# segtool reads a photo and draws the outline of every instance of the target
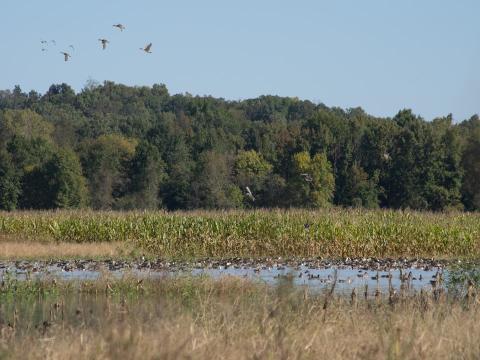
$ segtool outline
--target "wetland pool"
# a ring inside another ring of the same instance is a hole
[[[233,259],[213,260],[209,259],[187,262],[143,259],[136,261],[102,260],[14,261],[0,261],[0,275],[1,279],[34,280],[55,279],[67,281],[90,281],[108,277],[119,279],[126,277],[159,279],[168,277],[189,276],[205,276],[217,279],[224,277],[237,277],[276,286],[286,281],[295,286],[306,288],[315,292],[331,288],[335,282],[335,293],[349,293],[354,290],[371,293],[379,292],[384,293],[392,289],[407,289],[411,291],[431,290],[443,286],[451,277],[449,262],[424,259],[410,260],[374,259],[353,259],[338,260],[316,259],[295,259],[268,258],[266,259]]]

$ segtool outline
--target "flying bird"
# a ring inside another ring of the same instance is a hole
[[[42,48],[41,51],[44,52],[49,51],[45,48]]]
[[[149,43],[149,44],[144,47],[145,48],[141,48],[139,49],[147,53],[153,53],[149,50],[151,50],[152,44],[153,43]]]
[[[55,40],[51,40],[51,43],[55,45],[56,47],[56,41]]]
[[[73,45],[69,45],[69,49],[70,47],[74,52],[75,50],[75,49]]]
[[[299,175],[303,177],[305,181],[310,182],[314,181],[313,180],[313,179],[310,174],[306,173],[303,173]]]
[[[69,53],[65,52],[59,52],[64,55],[64,58],[65,62],[68,61],[71,56]]]
[[[107,46],[107,44],[110,42],[106,39],[102,38],[103,39],[98,39],[98,41],[100,41],[102,45],[103,50],[105,50]]]
[[[246,193],[245,195],[251,199],[253,201],[255,201],[255,198],[252,193],[249,187],[247,185],[246,187]]]
[[[43,44],[47,44],[47,41],[45,40],[41,40],[42,45]]]
[[[120,31],[124,32],[122,31],[126,28],[125,27],[124,25],[119,23],[120,24],[116,24],[112,25],[112,26],[117,28],[121,30]]]

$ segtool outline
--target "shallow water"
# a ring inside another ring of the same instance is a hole
[[[31,279],[44,279],[55,278],[61,280],[95,280],[105,276],[120,278],[126,276],[144,278],[156,278],[182,276],[208,276],[216,279],[229,276],[239,277],[272,285],[278,284],[287,280],[293,285],[307,288],[314,291],[320,291],[332,287],[336,276],[335,293],[348,293],[355,289],[363,292],[368,287],[368,293],[373,293],[379,290],[383,293],[392,288],[398,289],[402,287],[411,291],[430,290],[438,284],[437,279],[440,275],[444,278],[448,277],[448,270],[438,267],[409,267],[375,270],[362,267],[339,265],[318,267],[302,263],[294,265],[276,264],[254,266],[250,265],[227,264],[215,266],[203,266],[199,264],[192,266],[169,266],[151,269],[133,265],[122,266],[118,268],[109,268],[103,264],[97,264],[78,268],[64,265],[66,263],[50,264],[31,262],[9,263],[0,265],[0,274],[2,278],[8,277],[20,280]]]
[[[279,269],[275,268],[258,270],[256,269],[237,269],[233,268],[221,269],[197,269],[192,272],[195,275],[206,275],[216,278],[224,276],[236,276],[264,282],[268,284],[274,284],[287,279],[293,282],[294,285],[317,289],[331,288],[336,275],[335,292],[351,292],[352,288],[363,289],[367,286],[373,293],[377,288],[383,292],[391,287],[399,289],[402,284],[409,287],[412,290],[419,290],[423,288],[432,289],[432,282],[436,276],[438,269],[432,270],[411,269],[407,271],[403,270],[379,271],[366,270],[351,268],[339,268],[333,267],[326,269],[314,269],[303,266],[294,268],[284,267]],[[403,283],[400,278],[401,274],[404,278]],[[407,279],[410,272],[411,274],[410,280]]]

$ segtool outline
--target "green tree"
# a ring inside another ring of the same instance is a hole
[[[192,196],[191,185],[193,180],[195,163],[192,159],[187,146],[183,138],[178,137],[169,139],[165,152],[166,156],[167,171],[168,177],[161,187],[161,196],[166,207],[171,210],[182,209],[187,209],[192,207]]]
[[[141,142],[136,148],[135,154],[132,160],[129,175],[130,182],[129,193],[123,203],[123,208],[150,209],[158,209],[162,203],[160,196],[160,187],[162,183],[166,178],[165,165],[156,147],[146,142]]]
[[[214,151],[205,151],[200,155],[196,177],[192,185],[193,199],[193,207],[197,208],[218,209],[225,209],[239,207],[242,205],[243,196],[240,189],[232,183],[231,179],[232,169],[232,161],[228,155],[218,153]]]
[[[429,159],[425,156],[425,145],[427,134],[427,130],[426,125],[421,118],[417,117],[409,110],[403,110],[397,114],[394,120],[400,128],[393,141],[392,151],[389,155],[391,159],[389,163],[388,179],[386,182],[386,187],[388,202],[388,206],[395,208],[399,208],[428,209],[428,201],[425,197],[424,190],[425,174],[428,170],[428,163]]]
[[[470,135],[465,146],[461,163],[464,170],[464,174],[463,183],[461,188],[463,201],[468,210],[480,210],[480,120],[478,126]]]
[[[15,210],[17,206],[19,196],[21,192],[20,178],[17,171],[16,171],[10,156],[7,152],[0,150],[0,210]]]
[[[303,152],[293,155],[293,166],[294,172],[289,184],[289,190],[290,198],[293,206],[322,207],[330,206],[334,195],[335,183],[333,172],[331,164],[324,153],[320,153],[311,158],[308,152]]]
[[[87,190],[85,178],[83,177],[80,162],[76,154],[69,150],[60,150],[51,157],[51,159],[42,166],[35,169],[26,175],[24,187],[23,207],[32,209],[79,208],[85,206],[87,201]]]
[[[49,141],[54,130],[54,126],[43,118],[42,116],[31,110],[25,109],[27,110],[8,110],[0,111],[0,131],[1,137],[5,141],[15,135],[28,139],[41,138]]]
[[[87,177],[90,196],[91,206],[96,209],[107,209],[116,207],[118,200],[128,192],[128,167],[135,153],[135,149],[138,141],[115,134],[110,135],[104,135],[94,140],[90,140],[82,144],[81,149],[81,159],[86,177]]]
[[[461,144],[458,132],[453,126],[453,121],[451,116],[435,120],[431,125],[431,134],[424,147],[427,151],[426,156],[428,160],[428,166],[425,167],[426,171],[423,177],[425,181],[425,197],[428,202],[430,210],[438,211],[450,208],[462,209],[461,198],[461,189],[463,173],[461,166]]]
[[[345,190],[345,205],[357,207],[374,208],[379,208],[379,199],[380,189],[378,186],[378,175],[374,175],[371,179],[361,166],[354,164],[349,170],[349,176],[346,182],[347,184]]]
[[[247,151],[240,151],[237,155],[235,160],[234,169],[235,183],[243,190],[245,190],[247,186],[256,194],[260,194],[260,196],[256,196],[257,200],[256,202],[261,205],[266,205],[262,194],[265,190],[265,183],[272,170],[272,165],[265,160],[262,155],[253,150]],[[252,204],[249,199],[245,198],[245,203]]]

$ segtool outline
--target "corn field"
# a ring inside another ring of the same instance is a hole
[[[480,253],[480,213],[426,213],[409,211],[328,209],[317,211],[295,210],[219,211],[171,212],[100,212],[88,211],[0,212],[0,238],[54,242],[86,243],[105,242],[127,242],[153,256],[169,258],[288,256],[305,257],[478,257]]]

